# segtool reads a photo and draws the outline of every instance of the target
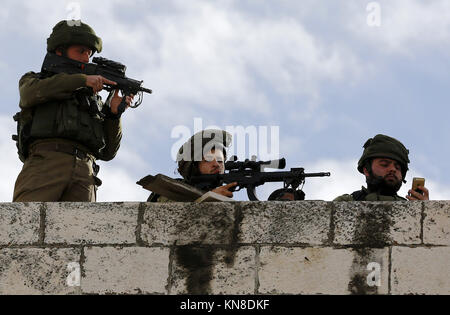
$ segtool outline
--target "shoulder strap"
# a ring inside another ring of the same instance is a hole
[[[363,201],[367,195],[367,194],[368,193],[363,190],[358,190],[360,191],[356,191],[351,194],[352,198],[353,196],[354,201]]]

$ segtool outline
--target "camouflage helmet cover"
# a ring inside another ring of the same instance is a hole
[[[197,133],[188,140],[179,150],[177,155],[178,171],[185,179],[189,179],[197,170],[193,167],[199,162],[203,160],[203,155],[213,149],[220,149],[223,151],[225,160],[227,158],[226,149],[231,144],[232,136],[227,132],[223,130],[213,129],[208,129]]]
[[[368,159],[377,158],[388,158],[392,159],[396,161],[401,165],[403,178],[405,178],[406,173],[408,170],[408,164],[410,161],[408,157],[409,151],[401,142],[396,139],[382,134],[378,134],[373,138],[368,139],[364,145],[364,151],[358,163],[358,171],[364,174],[363,169],[365,164]]]
[[[99,53],[102,51],[102,42],[101,38],[97,36],[93,29],[88,25],[79,21],[69,21],[63,20],[58,23],[54,26],[53,30],[50,36],[47,40],[47,52],[54,52],[58,47],[78,44],[80,45],[84,45]]]

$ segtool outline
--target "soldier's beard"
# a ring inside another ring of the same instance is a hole
[[[394,182],[385,180],[385,177],[375,175],[371,172],[369,176],[366,176],[366,182],[368,186],[368,190],[372,192],[377,192],[382,195],[393,196],[395,196],[400,189],[402,185],[402,181],[398,180]]]

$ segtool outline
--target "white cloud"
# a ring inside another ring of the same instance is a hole
[[[103,39],[104,49],[102,55],[125,63],[128,67],[128,76],[144,80],[146,85],[154,90],[154,96],[146,95],[145,102],[139,110],[140,116],[152,117],[153,123],[147,126],[148,133],[162,139],[161,132],[189,119],[196,113],[206,110],[215,114],[202,113],[203,117],[216,121],[221,118],[217,113],[230,113],[236,110],[252,115],[262,115],[269,118],[279,107],[278,102],[270,99],[274,92],[277,98],[304,96],[306,101],[295,105],[300,115],[293,115],[291,119],[314,122],[318,119],[313,114],[319,105],[322,86],[329,81],[340,81],[345,82],[358,80],[364,67],[349,47],[322,40],[304,27],[300,10],[288,12],[283,15],[268,15],[261,18],[239,7],[236,2],[214,2],[199,0],[194,2],[170,1],[167,5],[171,9],[161,10],[158,4],[152,2],[128,1],[126,7],[119,1],[80,1],[82,18],[92,26]],[[55,23],[68,16],[67,4],[72,1],[58,2],[57,6],[53,1],[9,1],[7,7],[9,11],[8,23],[13,25],[13,31],[35,38],[41,38],[43,46]],[[149,11],[131,23],[126,19],[120,19],[120,7],[129,14],[134,8]]]
[[[65,4],[61,1],[56,2],[44,1],[14,1],[10,0],[8,1],[2,2],[2,15],[6,18],[0,20],[0,25],[4,31],[5,30],[34,38],[43,38],[44,43],[56,22],[66,18]]]
[[[148,169],[150,168],[149,161],[144,160],[143,156],[139,155],[135,150],[126,143],[122,142],[119,150],[115,158],[111,161],[106,162],[98,161],[99,164],[101,164],[102,171],[107,168],[113,168],[117,167],[122,168],[127,168],[131,172]]]
[[[353,81],[361,74],[361,65],[350,49],[335,44],[331,45],[321,41],[303,27],[302,21],[294,16],[259,19],[250,17],[246,11],[237,11],[235,7],[204,1],[189,2],[175,1],[170,3],[175,7],[168,13],[151,15],[131,25],[106,17],[111,15],[112,6],[106,7],[101,15],[98,33],[102,36],[109,50],[105,54],[121,55],[129,66],[130,72],[142,77],[156,94],[147,98],[159,108],[151,113],[158,118],[167,118],[170,107],[177,106],[177,112],[170,110],[170,114],[181,115],[185,114],[184,104],[192,104],[198,109],[210,109],[220,112],[228,112],[236,109],[253,112],[256,108],[258,114],[271,115],[278,105],[271,102],[267,96],[274,92],[285,95],[305,95],[309,100],[303,105],[297,105],[312,111],[320,100],[320,87],[323,82],[340,80]],[[262,83],[274,91],[269,91],[259,88]],[[169,119],[157,119],[159,123],[167,123]]]
[[[17,149],[14,141],[11,140],[11,135],[16,134],[15,126],[12,117],[1,115],[0,118],[0,134],[2,135],[0,138],[0,152],[2,152],[0,167],[2,178],[0,182],[0,202],[12,202],[15,181],[22,167],[22,163],[19,159],[17,153]]]
[[[117,168],[103,167],[99,176],[102,179],[103,183],[97,192],[97,202],[114,202],[131,201],[142,202],[146,201],[150,194],[151,193],[135,183],[141,178],[137,179],[132,177],[126,168]]]
[[[448,47],[450,35],[450,3],[445,0],[426,1],[414,0],[398,0],[394,1],[378,1],[381,8],[381,27],[368,27],[366,20],[369,12],[365,12],[362,4],[359,2],[348,3],[353,18],[349,19],[348,30],[357,34],[359,38],[371,44],[377,51],[382,52],[399,53],[411,55],[418,49],[425,49],[429,52],[429,45],[437,47]]]
[[[304,189],[308,200],[322,200],[331,201],[337,197],[344,194],[348,194],[361,189],[361,186],[365,185],[365,179],[363,175],[358,172],[356,168],[357,164],[357,160],[323,160],[309,164],[305,164],[305,172],[309,173],[322,172],[331,172],[331,177],[313,178],[307,178]]]

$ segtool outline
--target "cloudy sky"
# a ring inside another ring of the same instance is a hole
[[[446,199],[450,198],[449,157],[450,153],[448,96],[450,89],[450,2],[446,0],[389,0],[375,2],[358,0],[302,0],[226,0],[222,1],[192,0],[79,1],[3,0],[0,9],[0,38],[3,47],[0,51],[0,85],[2,100],[0,110],[0,167],[2,178],[0,185],[0,202],[11,202],[14,184],[22,165],[11,137],[16,127],[12,117],[18,110],[18,79],[28,71],[39,71],[46,49],[46,41],[54,25],[61,20],[78,16],[93,27],[104,42],[103,56],[126,64],[128,77],[145,80],[145,87],[153,89],[154,95],[146,95],[141,107],[126,112],[123,117],[124,138],[116,159],[107,163],[100,161],[103,184],[98,193],[98,201],[145,201],[149,193],[135,183],[145,175],[162,173],[177,178],[172,152],[181,138],[180,130],[193,132],[209,126],[255,128],[269,131],[269,147],[287,159],[287,168],[304,166],[307,172],[330,171],[331,178],[309,179],[304,188],[308,199],[331,200],[338,195],[358,190],[364,183],[364,177],[356,171],[356,165],[366,140],[380,133],[400,139],[410,151],[410,172],[400,194],[405,195],[413,177],[425,177],[432,199]],[[264,200],[277,184],[259,189],[260,198]],[[270,139],[270,130],[279,130],[279,137]],[[237,193],[237,199],[246,199],[245,194]],[[249,148],[241,157],[252,155]],[[236,140],[232,152],[238,152]],[[257,137],[264,139],[263,131]]]

